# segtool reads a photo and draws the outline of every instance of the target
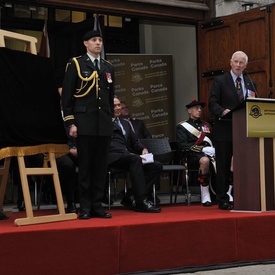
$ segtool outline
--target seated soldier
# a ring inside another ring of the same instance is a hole
[[[206,104],[193,99],[192,102],[186,105],[187,111],[189,115],[189,119],[185,121],[179,123],[176,128],[176,141],[179,149],[188,151],[188,157],[187,162],[189,168],[199,169],[198,181],[201,187],[201,202],[203,206],[212,206],[211,198],[209,190],[209,184],[210,174],[209,172],[211,159],[214,163],[215,151],[211,139],[211,125],[204,121],[200,120],[202,109]]]

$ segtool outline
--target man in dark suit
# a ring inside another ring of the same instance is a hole
[[[143,121],[139,119],[133,118],[132,118],[129,110],[125,102],[121,101],[121,118],[129,122],[130,125],[137,138],[137,139],[152,138],[152,136],[146,127]]]
[[[120,100],[115,97],[114,100],[114,109],[115,119],[113,123],[113,134],[109,152],[109,166],[118,169],[128,170],[132,185],[135,202],[135,211],[142,212],[155,213],[160,212],[160,208],[154,206],[152,202],[147,199],[152,189],[153,183],[158,184],[160,180],[160,176],[162,169],[161,163],[157,162],[142,164],[142,155],[148,153],[148,150],[140,143],[131,129],[129,123],[124,120],[119,118],[121,114],[121,109]]]
[[[143,121],[139,119],[135,119],[131,118],[130,112],[125,102],[121,101],[120,100],[121,110],[120,118],[121,118],[125,120],[130,124],[131,128],[135,135],[137,139],[149,138],[153,138],[152,137],[145,125]],[[111,205],[115,204],[111,197],[109,200],[108,187],[110,186],[106,180],[104,195],[102,202],[106,204],[110,203]],[[160,203],[160,199],[156,196],[156,200],[158,204]],[[131,189],[128,189],[128,193],[131,192]]]
[[[112,122],[113,114],[114,80],[114,70],[112,65],[107,61],[100,57],[102,46],[102,38],[99,31],[88,31],[82,39],[88,53],[76,58],[72,58],[67,65],[66,73],[63,84],[62,101],[65,125],[70,127],[70,136],[76,138],[78,154],[79,176],[79,181],[80,219],[88,219],[92,217],[105,218],[111,218],[111,214],[104,211],[101,203],[104,193],[105,177],[106,179],[109,147],[113,130],[113,126]]]
[[[210,92],[210,96],[208,105],[209,109],[215,116],[215,120],[213,130],[213,139],[215,146],[216,154],[217,176],[217,199],[219,208],[223,210],[228,210],[232,209],[232,204],[229,203],[229,196],[227,192],[232,181],[233,174],[230,170],[233,151],[232,136],[232,119],[225,116],[228,113],[242,102],[246,97],[256,97],[257,95],[255,83],[249,78],[243,75],[243,72],[247,66],[248,58],[246,54],[241,51],[237,51],[232,56],[230,62],[231,69],[230,72],[215,78]]]

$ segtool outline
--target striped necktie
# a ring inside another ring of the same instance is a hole
[[[126,122],[127,120],[130,125],[133,132],[134,134],[135,132],[135,131],[132,123],[130,118],[127,119],[126,120],[125,118]]]
[[[239,97],[241,101],[244,99],[243,91],[242,89],[241,78],[239,77],[237,77],[236,82],[236,89]]]

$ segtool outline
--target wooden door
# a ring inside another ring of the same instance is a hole
[[[274,16],[272,12],[272,5],[243,12],[228,16],[217,18],[207,21],[199,22],[198,27],[198,62],[199,96],[200,100],[208,102],[210,91],[214,77],[230,70],[230,59],[233,53],[238,50],[243,50],[248,56],[249,60],[246,70],[251,78],[256,82],[258,95],[263,98],[271,98],[273,93],[272,80],[274,68],[274,56],[273,41],[275,36],[274,31]],[[205,109],[204,120],[212,121],[213,117],[209,111]]]

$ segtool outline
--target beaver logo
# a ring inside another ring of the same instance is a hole
[[[263,115],[261,113],[261,108],[260,110],[259,106],[255,105],[253,105],[250,110],[250,111],[249,115],[253,117],[254,118],[258,118]]]

